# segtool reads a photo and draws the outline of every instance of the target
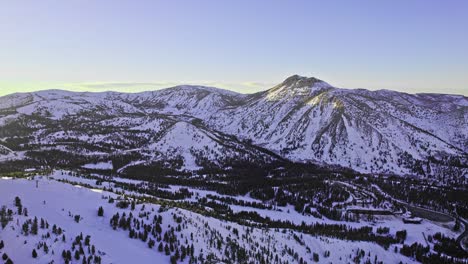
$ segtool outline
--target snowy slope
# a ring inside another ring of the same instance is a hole
[[[373,243],[361,241],[348,241],[320,236],[314,236],[285,229],[261,228],[249,227],[204,216],[181,208],[168,208],[157,204],[145,203],[138,203],[134,210],[117,208],[114,203],[109,203],[108,198],[120,199],[118,195],[98,189],[89,189],[76,184],[74,185],[60,182],[50,178],[37,176],[35,180],[19,179],[0,179],[1,204],[14,211],[12,219],[4,229],[0,229],[0,240],[5,241],[5,247],[0,252],[5,253],[16,263],[62,263],[61,250],[78,251],[78,247],[73,247],[74,239],[81,233],[85,236],[90,235],[90,244],[96,247],[96,255],[101,256],[103,263],[169,263],[169,257],[157,249],[159,240],[153,248],[149,248],[146,242],[129,238],[129,231],[120,228],[114,229],[110,226],[110,220],[115,213],[130,215],[131,212],[139,223],[152,225],[156,216],[162,216],[162,234],[176,228],[176,245],[194,245],[194,257],[213,255],[215,263],[226,263],[219,260],[226,257],[226,252],[232,244],[254,253],[269,251],[273,260],[273,255],[283,262],[299,263],[298,258],[302,258],[309,263],[313,263],[313,253],[318,254],[321,261],[335,263],[352,262],[362,249],[366,252],[360,262],[377,259],[386,263],[417,263],[412,259]],[[25,222],[35,217],[46,220],[50,228],[40,228],[38,235],[31,234],[25,235],[21,227]],[[419,226],[417,231],[410,231],[409,238],[413,233],[420,236],[420,229],[430,234],[446,229],[429,223],[423,228]],[[18,215],[13,202],[16,196],[20,197],[22,205],[28,210],[28,216]],[[62,229],[66,240],[51,231],[53,224]],[[38,258],[33,260],[31,252],[33,248],[37,248]],[[104,217],[97,217],[97,209],[103,207]],[[41,243],[46,243],[49,249],[47,253],[40,247]],[[258,262],[253,254],[247,257],[254,262]],[[84,255],[90,256],[87,247],[84,247]],[[73,263],[82,263],[82,254],[78,262],[73,258]],[[76,214],[80,218],[79,222],[74,221]],[[330,252],[329,257],[325,256],[326,251]],[[187,257],[182,263],[189,263]],[[68,177],[56,175],[60,178]],[[397,230],[402,226],[396,226]],[[167,240],[161,242],[166,244]]]
[[[196,170],[202,168],[202,164],[207,161],[212,165],[222,167],[227,164],[229,159],[234,159],[237,161],[248,161],[255,160],[259,157],[264,156],[264,162],[272,161],[274,158],[263,154],[255,149],[252,149],[221,134],[209,131],[195,126],[189,123],[181,121],[176,123],[166,131],[164,135],[156,142],[152,143],[147,147],[150,151],[153,150],[157,152],[166,159],[172,159],[180,156],[183,160],[185,170]]]
[[[462,96],[430,95],[412,95],[388,91],[349,90],[334,88],[319,79],[292,76],[279,85],[267,91],[250,96],[245,105],[217,113],[211,117],[208,123],[217,129],[251,139],[258,144],[275,151],[292,160],[309,160],[348,167],[365,172],[395,172],[400,174],[415,173],[413,168],[415,160],[426,160],[430,157],[451,156],[466,158],[468,137],[468,99]]]

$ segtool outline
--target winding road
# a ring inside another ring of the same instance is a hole
[[[378,192],[385,197],[391,200],[404,206],[415,216],[438,222],[446,222],[455,221],[454,217],[448,214],[417,206],[409,204],[401,200],[396,199],[391,196],[380,189],[380,187],[374,184],[371,186]],[[465,243],[468,243],[468,222],[464,219],[459,217],[458,219],[464,227],[464,232],[457,237],[456,242],[459,244],[460,248],[466,252],[468,252],[468,248]],[[358,189],[362,189],[362,187],[352,184],[344,182],[338,181],[337,182],[348,186],[352,186]]]
[[[386,197],[397,203],[404,205],[413,215],[433,221],[442,222],[446,222],[455,221],[455,217],[448,214],[417,206],[412,205],[400,200],[394,198],[381,190],[377,185],[373,184],[372,187]],[[460,248],[466,252],[468,252],[468,248],[466,246],[465,242],[468,238],[468,223],[465,219],[458,217],[458,220],[463,224],[464,228],[464,232],[457,237],[456,242],[459,244]]]

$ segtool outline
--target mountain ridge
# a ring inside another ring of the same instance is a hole
[[[114,141],[126,145],[121,137],[133,137],[121,131],[127,126],[120,127],[120,123],[131,123],[136,127],[147,127],[142,138],[130,144],[141,146],[141,142],[155,140],[151,133],[160,133],[166,128],[151,127],[150,123],[160,119],[162,123],[187,122],[212,133],[222,132],[273,152],[294,162],[309,162],[340,166],[366,173],[386,173],[430,175],[435,169],[430,166],[447,166],[452,163],[466,165],[468,145],[468,99],[462,95],[426,94],[409,94],[386,90],[371,91],[363,89],[349,89],[337,88],[317,78],[293,75],[272,88],[254,94],[243,94],[213,87],[182,85],[159,90],[135,93],[103,92],[73,92],[58,90],[50,90],[31,93],[15,94],[0,97],[0,129],[19,123],[23,117],[33,122],[55,122],[63,125],[73,123],[73,131],[90,134],[87,138],[92,138],[103,130],[110,132]],[[29,136],[36,140],[47,138],[48,143],[58,144],[48,132],[56,129],[43,124],[25,126],[34,131]],[[87,131],[84,125],[80,128],[79,122],[101,120],[109,120],[105,123],[97,123]],[[250,152],[260,161],[274,160],[265,153]],[[468,175],[465,165],[458,172],[463,176]],[[13,145],[13,149],[21,150],[20,146]],[[113,141],[109,139],[107,144],[113,145]],[[5,145],[5,137],[0,143]],[[240,149],[248,149],[246,144]],[[106,150],[111,154],[113,148]]]
[[[133,94],[141,94],[155,92],[163,90],[167,90],[180,87],[198,87],[204,89],[209,89],[213,90],[224,91],[241,95],[251,95],[268,91],[273,88],[267,88],[263,90],[254,92],[241,92],[232,90],[227,88],[223,88],[211,86],[191,84],[179,84],[181,85],[170,86],[170,87],[154,89],[135,92],[129,92],[113,90],[97,91],[76,91],[57,88],[45,89],[29,92],[18,92],[7,94],[0,96],[0,98],[3,97],[15,95],[30,94],[41,92],[57,91],[58,92],[83,93],[97,94],[104,93]],[[358,87],[352,88],[339,87],[333,86],[334,88],[348,90],[363,90],[371,92],[386,92],[384,91],[395,92],[410,95],[440,95],[460,97],[466,97],[466,95],[455,93],[443,93],[423,92],[419,92],[413,93],[394,90],[385,88],[386,89],[374,89],[362,88]],[[306,79],[314,79],[321,82],[326,82],[316,77],[310,77],[294,74],[288,77],[287,77],[280,83],[277,86],[282,84],[289,79],[301,78]]]

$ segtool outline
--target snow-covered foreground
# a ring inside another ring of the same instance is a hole
[[[2,204],[11,207],[16,196],[21,198],[23,206],[27,208],[29,217],[19,216],[0,232],[0,237],[5,243],[4,251],[17,263],[29,263],[33,261],[31,254],[32,250],[39,241],[43,241],[39,236],[26,236],[20,235],[22,221],[35,216],[47,220],[50,226],[55,224],[63,228],[68,243],[62,243],[62,241],[54,242],[54,238],[44,240],[49,246],[49,254],[45,255],[42,251],[38,253],[37,263],[48,263],[53,260],[57,263],[63,263],[61,251],[68,248],[72,240],[81,232],[85,235],[90,235],[92,243],[100,250],[105,253],[103,257],[103,263],[130,263],[134,261],[138,263],[161,262],[168,262],[169,258],[160,254],[155,254],[138,240],[130,240],[124,232],[114,232],[109,224],[109,219],[115,206],[102,199],[102,195],[113,196],[109,193],[104,194],[98,190],[92,190],[48,180],[40,180],[37,189],[35,181],[25,180],[0,180],[0,195]],[[104,207],[105,217],[101,218],[97,217],[97,209],[100,205]],[[80,215],[82,219],[79,223],[75,222],[73,217],[69,215],[69,211],[73,215]],[[19,219],[19,225],[15,220]],[[54,256],[50,253],[54,251]]]
[[[386,263],[412,263],[416,261],[394,252],[394,246],[387,250],[375,243],[354,241],[345,241],[332,238],[308,235],[286,229],[263,229],[243,226],[238,224],[209,217],[179,208],[162,207],[158,204],[142,203],[136,204],[135,208],[117,208],[120,197],[116,194],[96,189],[90,189],[57,181],[56,179],[36,176],[36,179],[0,179],[0,206],[4,205],[13,211],[12,219],[4,229],[0,229],[0,238],[5,245],[0,254],[6,253],[14,263],[63,263],[62,250],[71,250],[72,259],[70,263],[83,263],[81,254],[77,260],[72,247],[77,235],[90,236],[90,244],[95,246],[97,256],[101,257],[102,263],[169,263],[171,257],[188,248],[193,247],[191,259],[188,252],[183,262],[179,256],[178,262],[187,263],[194,261],[201,263],[211,259],[213,264],[234,258],[234,262],[241,262],[243,252],[248,256],[244,257],[255,264],[263,259],[267,263],[298,263],[302,260],[308,263],[314,263],[314,253],[321,263],[352,263],[362,249],[365,253],[360,262],[377,259]],[[424,225],[412,226],[408,231],[409,243],[420,239],[423,232],[445,232],[450,235],[453,234],[448,230],[427,221]],[[30,234],[25,235],[22,227],[24,222],[35,217],[42,218],[49,224],[49,228],[40,228],[37,235]],[[116,213],[134,216],[129,227],[119,225],[115,230],[110,223],[112,218]],[[130,238],[131,229],[141,232],[146,225],[153,227],[145,241]],[[27,208],[27,216],[17,214],[17,209],[14,204],[15,197],[20,197],[23,208]],[[389,219],[391,231],[404,228],[394,219]],[[170,240],[176,249],[160,250],[158,244],[168,245]],[[63,230],[63,235],[58,235],[51,231],[54,224]],[[162,217],[160,224],[161,232],[155,231],[154,227],[159,225],[155,219]],[[84,254],[87,258],[92,255],[84,245]],[[103,207],[104,216],[98,216],[98,207]],[[33,248],[37,251],[37,259],[32,257]],[[43,243],[47,244],[48,253],[44,253]],[[155,245],[150,248],[148,242],[155,240]],[[109,197],[115,198],[115,202],[109,203]],[[77,214],[80,221],[75,221]],[[170,235],[175,234],[174,240]],[[78,251],[79,245],[74,248]]]

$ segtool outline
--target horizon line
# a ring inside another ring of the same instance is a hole
[[[94,93],[92,94],[107,93],[136,94],[172,89],[185,86],[188,87],[194,87],[207,88],[221,90],[244,95],[250,95],[265,92],[283,83],[284,81],[276,84],[268,83],[272,86],[265,87],[258,87],[262,82],[245,82],[239,83],[247,86],[252,83],[251,87],[257,86],[260,90],[243,92],[233,88],[223,87],[222,82],[208,81],[200,81],[201,85],[194,82],[182,82],[166,81],[144,82],[117,82],[113,81],[95,82],[82,82],[62,83],[60,88],[40,88],[36,90],[26,91],[21,91],[0,95],[2,97],[18,94],[28,94],[49,91],[61,91],[73,93]],[[458,93],[426,92],[411,92],[385,88],[377,89],[358,87],[339,87],[330,84],[331,88],[347,90],[365,90],[371,92],[388,91],[413,95],[422,95],[426,94],[443,95],[448,95],[468,97],[468,94]],[[169,85],[153,89],[133,91],[119,90],[119,86],[122,89],[131,87],[154,86],[163,85],[165,84]],[[113,89],[100,91],[92,90],[88,90],[85,88],[93,89],[89,87],[113,87],[118,89]],[[285,80],[296,75],[302,78],[314,78],[326,83],[329,84],[329,83],[319,78],[303,76],[295,74],[288,77]],[[65,87],[73,87],[75,88],[68,89]],[[215,85],[209,85],[209,83],[213,83]],[[265,81],[263,84],[267,84]],[[216,86],[217,84],[221,86]]]

